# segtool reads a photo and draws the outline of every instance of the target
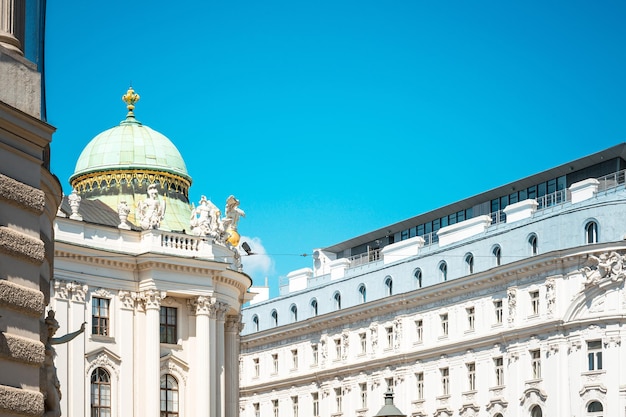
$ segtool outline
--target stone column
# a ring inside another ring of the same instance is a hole
[[[221,417],[225,417],[226,405],[225,370],[225,318],[228,307],[227,303],[220,302],[216,302],[216,329],[217,333],[216,344],[217,379],[216,377],[218,398],[217,411],[217,416]]]
[[[145,313],[146,323],[144,332],[145,338],[145,348],[143,354],[143,370],[144,380],[141,382],[143,386],[143,395],[141,401],[143,405],[140,409],[143,409],[143,416],[148,417],[158,416],[160,412],[160,320],[159,322],[161,301],[167,293],[158,291],[153,289],[141,292],[141,298],[145,307]]]
[[[196,395],[194,401],[193,408],[197,410],[209,410],[213,398],[210,391],[211,379],[211,373],[210,352],[212,351],[210,343],[210,317],[212,314],[213,305],[209,297],[203,296],[199,296],[189,301],[189,305],[196,316],[196,338],[197,342],[196,349],[194,373],[195,386],[194,390]]]
[[[23,39],[24,32],[25,12],[25,0],[0,0],[0,45],[6,48],[23,54],[21,43],[19,39]]]
[[[226,353],[225,360],[225,409],[226,407],[225,417],[238,417],[239,413],[238,397],[239,381],[239,334],[242,329],[241,319],[241,315],[227,315],[225,323],[225,349]]]

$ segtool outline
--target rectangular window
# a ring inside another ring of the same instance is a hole
[[[315,392],[311,394],[312,402],[312,416],[315,417],[319,417],[319,393]]]
[[[493,359],[494,363],[495,376],[495,380],[496,386],[500,386],[504,385],[504,372],[503,359],[502,357],[498,357]]]
[[[295,349],[291,351],[292,365],[292,369],[294,370],[298,369],[298,351],[299,350]]]
[[[470,308],[466,308],[467,318],[468,329],[469,331],[473,331],[475,327],[475,308],[473,307],[468,307]]]
[[[394,378],[385,378],[385,382],[387,389],[386,391],[394,391],[395,383]]]
[[[448,315],[447,313],[445,314],[440,315],[441,325],[441,330],[442,336],[448,336],[449,329],[448,324]]]
[[[260,365],[259,358],[253,358],[254,375],[255,377],[259,377],[260,375]]]
[[[421,372],[415,374],[416,378],[416,388],[417,400],[423,400],[424,398],[424,376],[423,372]]]
[[[317,344],[313,344],[311,345],[312,359],[312,366],[316,366],[318,365],[319,357],[318,345]]]
[[[393,346],[393,339],[394,335],[393,328],[392,326],[385,328],[386,338],[387,344],[387,348],[392,348]]]
[[[590,371],[597,370],[603,370],[602,363],[602,342],[599,340],[595,341],[587,341],[588,368]]]
[[[298,417],[298,398],[297,396],[293,396],[292,398],[291,396],[292,408],[292,416],[294,417]]]
[[[342,352],[341,339],[337,338],[338,339],[334,339],[335,351],[335,358],[336,360],[340,360],[342,356]]]
[[[273,417],[279,417],[279,404],[278,399],[274,399],[276,400],[271,400],[272,402],[273,413]]]
[[[364,331],[363,333],[359,333],[360,348],[360,352],[361,354],[365,354],[367,350],[367,343],[366,334]]]
[[[367,408],[367,384],[365,383],[361,383],[359,384],[360,394],[360,408],[363,409]]]
[[[254,417],[260,417],[260,404],[258,403],[253,403]]]
[[[476,374],[475,363],[471,362],[473,363],[467,363],[466,366],[467,370],[468,386],[468,390],[471,391],[475,391],[476,389]]]
[[[417,320],[413,323],[415,323],[415,328],[416,342],[419,343],[423,342],[423,320]]]
[[[533,315],[538,315],[539,313],[539,291],[532,291],[528,294],[530,295],[531,305],[531,311]]]
[[[273,374],[277,374],[279,369],[279,367],[278,354],[273,354],[271,355],[272,359],[272,366]]]
[[[440,371],[441,377],[442,395],[446,396],[449,395],[450,391],[449,378],[449,368],[441,368]]]
[[[495,320],[496,324],[501,324],[503,321],[503,304],[502,300],[496,300],[492,303],[494,304]]]
[[[335,410],[338,414],[342,412],[342,389],[340,388],[336,388],[334,389],[335,395]]]
[[[169,307],[160,307],[160,343],[172,344],[176,344],[178,340],[177,335],[177,308]]]
[[[92,302],[92,334],[94,335],[109,336],[109,305],[110,301],[109,299],[93,297]]]
[[[530,350],[531,362],[532,378],[535,379],[540,379],[541,377],[541,361],[540,350],[532,350],[531,352]]]

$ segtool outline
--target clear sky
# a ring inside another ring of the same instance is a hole
[[[295,0],[107,1],[68,0],[48,3],[46,35],[46,81],[48,122],[58,129],[53,138],[52,168],[69,194],[68,179],[84,146],[98,133],[118,124],[127,114],[121,97],[130,84],[141,97],[135,112],[138,120],[169,137],[182,153],[193,181],[189,197],[196,203],[204,194],[221,208],[229,194],[235,194],[246,214],[238,229],[255,251],[268,255],[244,258],[245,267],[259,285],[267,276],[275,294],[278,279],[299,268],[312,267],[311,250],[334,244],[619,143],[626,139],[626,1],[443,1]]]

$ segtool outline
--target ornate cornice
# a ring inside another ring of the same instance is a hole
[[[54,255],[55,258],[61,258],[68,259],[73,261],[92,265],[96,265],[127,270],[133,270],[137,264],[133,263],[116,260],[115,258],[106,258],[99,256],[92,256],[79,254],[60,250],[55,250]],[[120,254],[120,257],[125,256],[132,256]]]
[[[81,302],[85,302],[88,289],[88,284],[82,283],[75,281],[67,281],[55,279],[54,281],[55,297],[59,299],[70,300]]]
[[[71,186],[80,193],[91,191],[93,189],[106,189],[114,187],[122,183],[131,183],[134,179],[140,184],[151,184],[157,182],[168,189],[179,191],[187,197],[191,182],[182,176],[167,172],[158,170],[144,169],[114,169],[94,172],[81,175],[72,179]],[[105,184],[104,188],[101,184]]]

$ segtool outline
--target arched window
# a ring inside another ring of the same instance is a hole
[[[340,292],[336,292],[333,297],[335,308],[335,310],[340,310],[341,308],[341,296]]]
[[[258,332],[259,330],[259,319],[257,315],[255,315],[252,317],[253,329],[254,331]]]
[[[447,281],[447,263],[444,261],[442,261],[439,266],[440,280],[443,281]]]
[[[161,376],[160,381],[160,417],[178,417],[179,413],[179,396],[178,381],[171,375],[167,374]]]
[[[534,233],[529,236],[528,241],[528,242],[530,253],[533,256],[538,254],[538,248],[537,237]]]
[[[592,402],[588,404],[587,409],[588,416],[597,417],[602,417],[603,411],[603,406],[600,402],[596,401],[592,401]]]
[[[392,277],[388,276],[387,276],[384,283],[385,285],[385,287],[386,295],[389,296],[393,295],[393,281]]]
[[[359,299],[360,303],[364,303],[367,301],[366,294],[366,288],[364,284],[360,284],[358,288],[359,295]]]
[[[417,268],[414,272],[415,283],[416,283],[417,288],[422,288],[422,273],[421,269]]]
[[[500,413],[498,413],[493,416],[495,417],[502,417],[504,416]]]
[[[294,304],[292,304],[290,308],[291,320],[291,322],[297,322],[298,318],[297,306]]]
[[[474,258],[472,253],[468,253],[465,257],[466,271],[467,274],[473,274],[474,272]]]
[[[316,299],[314,298],[313,298],[310,303],[311,315],[313,317],[318,315],[318,303]]]
[[[532,407],[530,411],[531,411],[530,416],[533,417],[542,417],[542,410],[540,406],[536,405]]]
[[[272,310],[271,315],[272,323],[274,327],[277,327],[278,325],[278,314],[276,310]]]
[[[492,253],[494,257],[496,267],[501,265],[501,249],[499,245],[497,245],[492,249]]]
[[[591,221],[586,224],[585,229],[585,233],[586,243],[588,244],[597,243],[598,241],[598,227],[596,222],[592,221]]]
[[[110,375],[105,369],[98,367],[92,372],[91,379],[91,417],[111,417],[111,388]]]

